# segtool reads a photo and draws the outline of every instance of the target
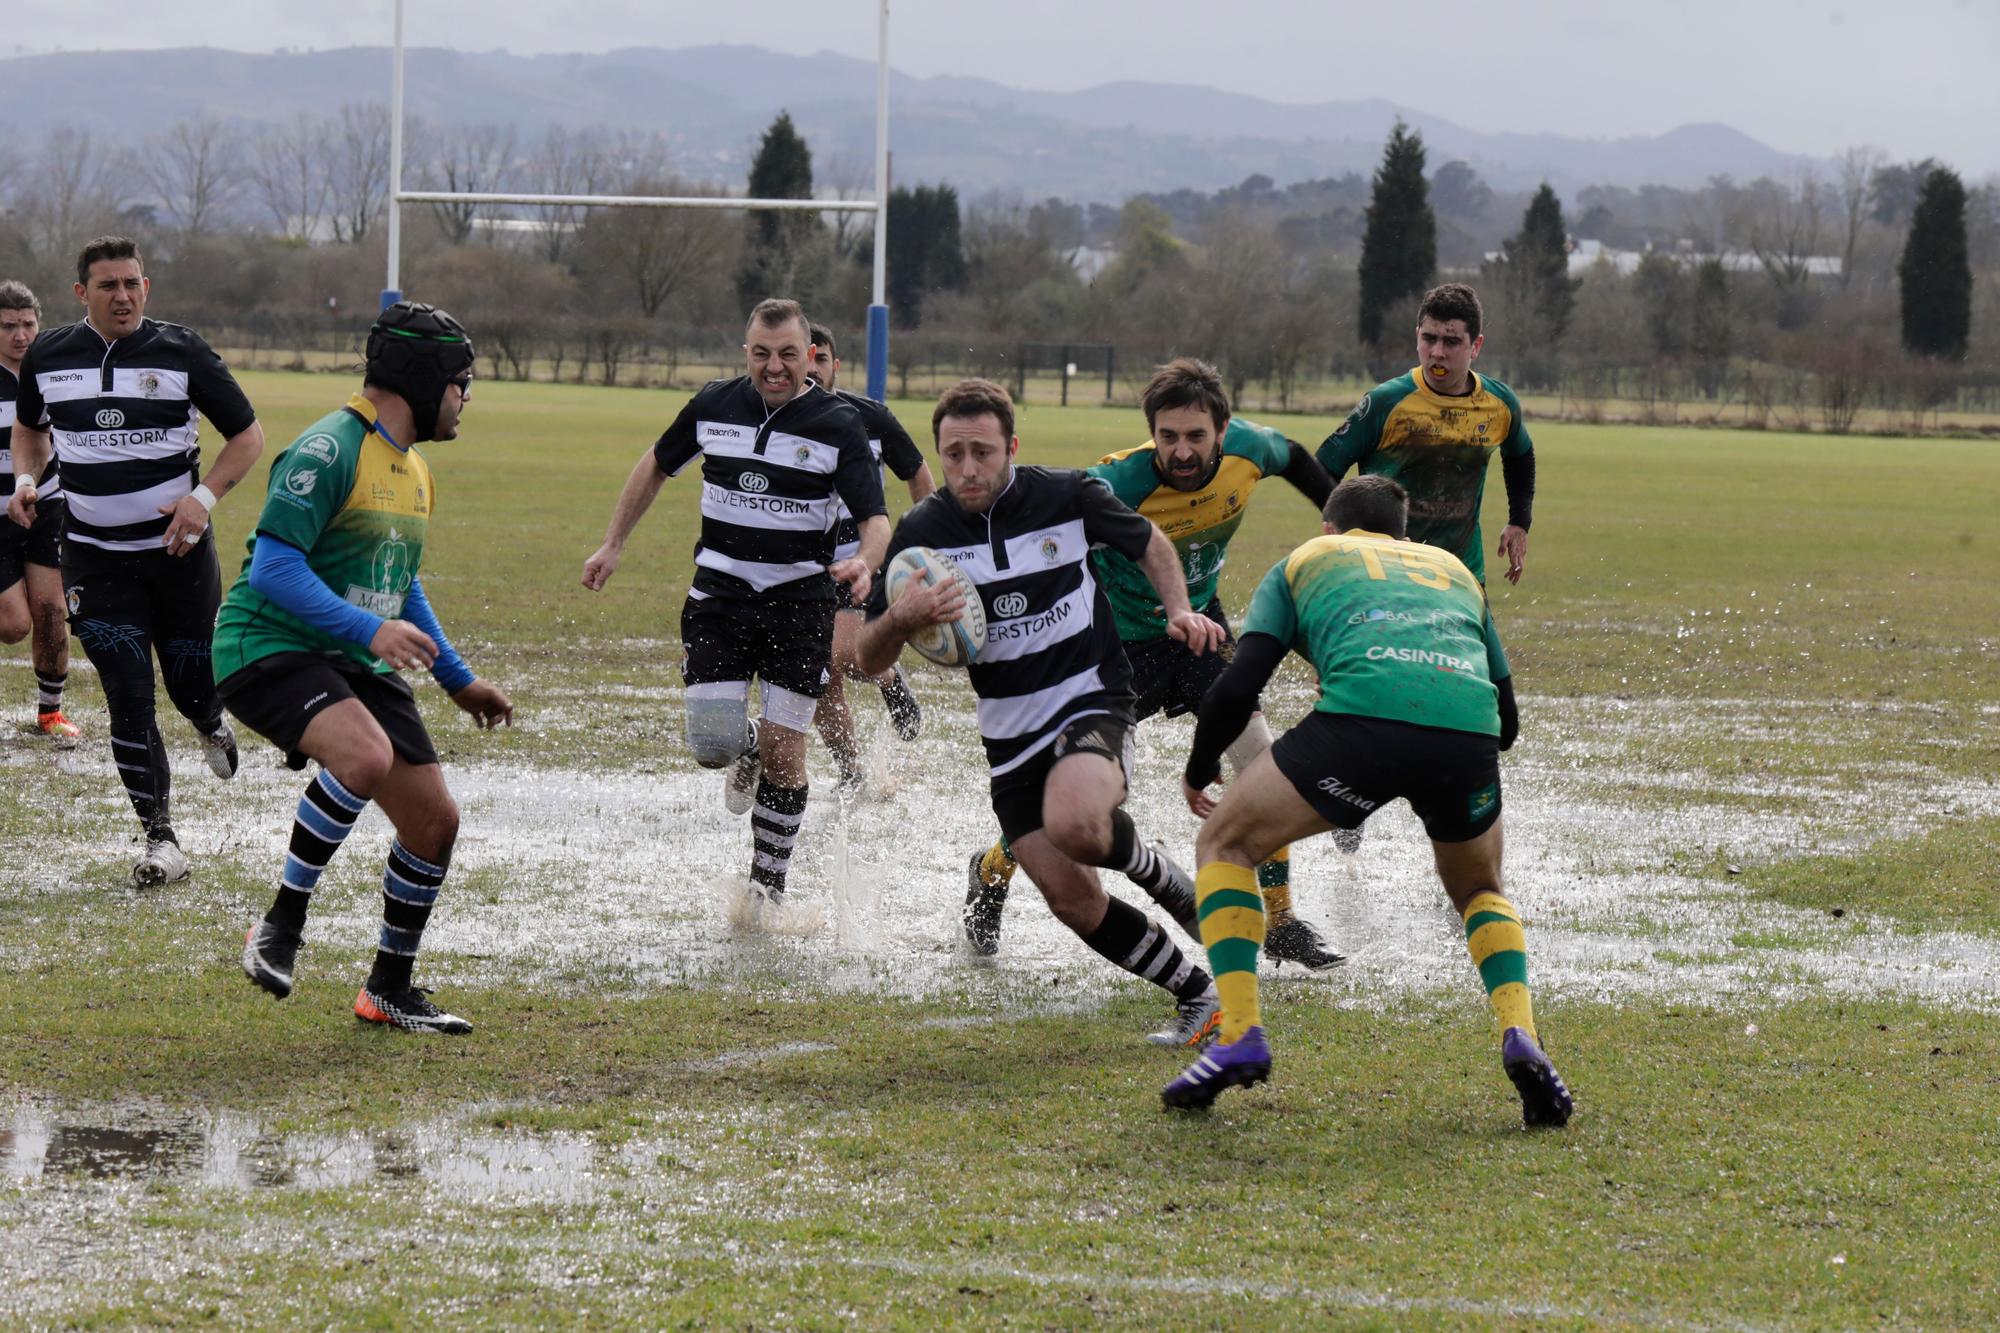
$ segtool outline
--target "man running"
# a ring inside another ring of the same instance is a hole
[[[247,399],[216,352],[193,330],[144,317],[150,286],[135,242],[111,235],[88,242],[78,257],[75,291],[87,318],[39,337],[23,360],[11,451],[16,483],[7,512],[16,524],[32,526],[38,515],[39,479],[53,455],[66,503],[61,567],[71,627],[98,673],[106,696],[113,761],[142,827],[146,850],[133,869],[133,883],[144,888],[183,879],[190,869],[170,819],[171,770],[155,716],[154,656],[171,701],[201,737],[208,768],[220,779],[237,772],[237,742],[222,712],[211,668],[211,639],[220,596],[219,562],[210,534],[210,510],[238,484],[263,451],[264,434]],[[197,414],[206,417],[226,441],[205,479],[200,476]]]
[[[1253,597],[1235,658],[1203,702],[1184,777],[1184,798],[1205,821],[1197,840],[1197,895],[1202,934],[1224,1007],[1217,1042],[1162,1091],[1168,1107],[1206,1107],[1226,1088],[1261,1082],[1271,1071],[1271,1053],[1260,1022],[1256,963],[1264,916],[1254,867],[1271,849],[1331,829],[1356,827],[1387,802],[1406,798],[1427,828],[1443,888],[1464,924],[1467,944],[1500,1028],[1503,1068],[1518,1091],[1528,1127],[1565,1125],[1572,1112],[1572,1097],[1540,1045],[1528,986],[1525,937],[1518,912],[1502,894],[1501,792],[1497,754],[1512,744],[1518,725],[1510,673],[1477,579],[1455,556],[1406,539],[1407,495],[1391,478],[1367,476],[1341,483],[1326,506],[1324,532],[1272,568]],[[1242,728],[1263,687],[1288,651],[1295,649],[1319,672],[1321,693],[1316,709],[1249,765],[1216,802],[1204,790],[1218,777],[1221,750]]]
[[[866,429],[856,407],[813,381],[810,323],[797,301],[770,298],[753,309],[745,331],[746,374],[701,388],[636,464],[619,495],[603,543],[585,562],[583,585],[600,591],[617,569],[625,542],[668,478],[700,458],[703,482],[696,572],[681,614],[687,738],[698,765],[730,769],[724,800],[732,813],[752,812],[751,884],[763,902],[781,902],[807,801],[806,735],[830,675],[836,581],[848,584],[856,601],[865,600],[889,536],[879,468],[869,451]],[[859,525],[856,554],[836,561],[832,543],[835,503],[843,503]],[[748,690],[753,677],[761,683],[761,721],[748,721]]]
[[[1223,630],[1223,652],[1197,654],[1167,633],[1164,609],[1144,570],[1109,547],[1092,551],[1092,569],[1109,600],[1118,634],[1134,670],[1137,721],[1161,712],[1170,717],[1192,712],[1227,664],[1232,639],[1217,587],[1229,543],[1245,518],[1258,481],[1281,476],[1320,509],[1332,487],[1324,471],[1304,448],[1276,431],[1232,416],[1226,390],[1212,365],[1185,357],[1160,368],[1140,395],[1150,437],[1145,445],[1108,456],[1087,472],[1106,481],[1116,496],[1160,527],[1177,549],[1191,603]],[[1269,913],[1265,951],[1273,958],[1321,971],[1344,961],[1291,906],[1289,849],[1281,848],[1257,870]],[[967,946],[979,957],[997,952],[1002,910],[1016,863],[1003,840],[971,859],[963,924]],[[1272,734],[1258,711],[1226,751],[1236,770],[1270,747]],[[1180,924],[1198,941],[1199,928],[1191,917]]]
[[[1223,627],[1191,609],[1174,546],[1154,524],[1130,509],[1096,478],[1068,469],[1015,466],[1014,403],[998,384],[971,378],[946,391],[934,410],[932,422],[945,488],[902,516],[890,550],[927,545],[955,562],[976,585],[985,610],[988,637],[969,673],[989,769],[992,807],[1004,834],[1056,917],[1112,964],[1168,990],[1176,999],[1176,1022],[1150,1038],[1158,1044],[1197,1044],[1213,1025],[1217,1000],[1209,976],[1181,954],[1168,931],[1102,888],[1093,866],[1119,870],[1178,915],[1192,915],[1192,891],[1185,871],[1141,841],[1124,803],[1131,764],[1132,673],[1087,560],[1092,546],[1108,545],[1136,563],[1153,582],[1164,611],[1164,632],[1198,654],[1216,649]],[[956,618],[964,606],[956,584],[914,589],[891,606],[878,585],[857,648],[862,671],[886,670],[915,631]]]
[[[62,713],[68,661],[68,635],[60,566],[60,537],[64,510],[53,458],[38,479],[37,517],[31,528],[0,522],[0,643],[12,644],[32,635],[31,656],[38,685],[37,728],[61,749],[75,746],[81,730]],[[9,498],[14,488],[11,441],[22,360],[38,334],[42,308],[29,287],[11,279],[0,282],[0,489]]]
[[[863,610],[850,602],[846,585],[839,585],[832,654],[832,673],[816,710],[816,726],[840,769],[842,790],[857,792],[864,777],[852,710],[845,696],[844,683],[848,677],[870,680],[879,687],[885,707],[900,740],[913,742],[921,730],[922,709],[899,663],[881,678],[863,676],[855,666],[854,649]],[[837,388],[841,365],[832,331],[817,323],[811,325],[814,379],[858,409],[866,428],[871,455],[907,484],[912,505],[922,501],[936,489],[928,465],[913,441],[884,403]],[[843,504],[836,510],[835,560],[847,559],[859,552],[859,537],[856,523]]]
[[[344,406],[314,423],[276,459],[248,556],[222,607],[215,636],[215,669],[228,709],[285,753],[290,766],[321,765],[297,807],[281,882],[272,906],[246,936],[241,967],[254,983],[281,1000],[290,994],[312,892],[368,802],[378,802],[395,829],[383,881],[384,910],[375,961],[353,1005],[358,1019],[411,1032],[464,1035],[472,1024],[436,1006],[412,981],[414,959],[449,865],[460,818],[403,669],[423,668],[482,729],[511,722],[513,705],[501,688],[475,676],[447,639],[418,576],[437,490],[419,442],[454,440],[471,388],[474,346],[455,318],[428,305],[403,301],[385,310],[368,335],[363,386]]]

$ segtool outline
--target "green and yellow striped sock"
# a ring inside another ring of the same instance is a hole
[[[1528,981],[1525,937],[1520,918],[1511,903],[1497,892],[1483,891],[1476,895],[1464,910],[1467,946],[1480,975],[1501,1030],[1519,1026],[1538,1041]]]
[[[1257,867],[1257,881],[1263,895],[1267,917],[1279,921],[1290,917],[1293,910],[1289,873],[1289,847],[1284,847]]]
[[[1220,1040],[1226,1043],[1236,1041],[1247,1029],[1260,1023],[1257,971],[1259,949],[1265,937],[1264,907],[1255,869],[1215,861],[1199,868],[1196,880],[1196,903],[1201,935],[1222,1007]]]

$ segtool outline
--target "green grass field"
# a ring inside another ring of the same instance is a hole
[[[988,831],[963,682],[925,669],[926,736],[888,759],[904,790],[843,824],[814,804],[808,886],[831,920],[806,940],[732,936],[710,891],[747,841],[681,751],[676,625],[696,525],[693,478],[670,481],[603,594],[578,586],[619,484],[682,399],[669,393],[481,383],[461,442],[430,451],[440,490],[424,581],[471,662],[515,692],[520,726],[488,737],[422,690],[467,826],[420,974],[480,1030],[463,1042],[400,1040],[344,1016],[372,945],[384,825],[366,822],[322,885],[295,996],[273,1005],[235,970],[242,928],[265,904],[300,781],[253,743],[231,788],[200,774],[185,727],[169,722],[193,882],[141,898],[125,887],[130,821],[110,770],[94,678],[71,677],[88,745],[61,758],[10,728],[0,747],[0,959],[1,1323],[40,1326],[624,1327],[1275,1326],[1991,1327],[2000,1317],[1999,1204],[2000,920],[1992,858],[2000,780],[2000,449],[1989,443],[1545,425],[1528,577],[1493,594],[1523,695],[1523,741],[1508,757],[1510,895],[1525,908],[1539,1019],[1581,1108],[1565,1132],[1525,1135],[1479,993],[1413,823],[1386,813],[1355,858],[1297,850],[1299,905],[1354,956],[1327,978],[1265,972],[1276,1079],[1197,1118],[1163,1115],[1156,1094],[1179,1062],[1137,1041],[1162,1006],[1055,930],[1023,886],[998,967],[972,967],[949,944],[966,854]],[[1080,464],[1142,437],[1136,412],[1032,406],[1020,421],[1025,461]],[[1227,605],[1316,524],[1305,503],[1275,482],[1232,549]],[[1147,724],[1132,806],[1184,855],[1193,829],[1170,786],[1186,724]],[[275,450],[346,393],[327,376],[245,375]],[[256,506],[239,493],[218,511],[232,572]],[[24,719],[33,679],[18,649],[0,678]],[[1291,670],[1271,709],[1277,724],[1303,708],[1304,674]],[[1334,422],[1265,417],[1311,445]]]

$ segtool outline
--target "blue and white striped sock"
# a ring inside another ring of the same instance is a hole
[[[303,928],[312,895],[327,864],[351,831],[369,801],[348,791],[331,773],[322,769],[299,801],[278,895],[265,919],[273,925],[295,932]]]
[[[384,921],[368,989],[376,994],[392,994],[410,986],[414,960],[449,864],[434,864],[410,853],[398,840],[392,844],[384,876]]]

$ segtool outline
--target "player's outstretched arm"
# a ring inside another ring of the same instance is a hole
[[[1298,442],[1287,439],[1289,450],[1286,464],[1279,475],[1312,502],[1316,509],[1323,509],[1332,490],[1334,483],[1326,468]]]
[[[413,578],[405,598],[404,613],[408,623],[424,634],[435,645],[432,660],[427,664],[433,678],[458,707],[472,716],[476,724],[483,729],[511,723],[514,708],[510,697],[497,685],[477,677],[447,637],[420,579]]]
[[[1528,547],[1528,530],[1531,520],[1536,474],[1535,454],[1529,449],[1516,454],[1501,452],[1502,472],[1508,502],[1509,520],[1501,535],[1496,551],[1509,561],[1505,576],[1510,583],[1518,584],[1523,574]]]
[[[1183,643],[1197,655],[1220,646],[1225,633],[1220,625],[1191,609],[1180,559],[1170,540],[1154,524],[1147,548],[1138,562],[1152,584],[1160,600],[1169,637]]]
[[[1183,775],[1184,797],[1193,813],[1205,818],[1216,804],[1206,791],[1221,775],[1221,760],[1227,746],[1239,736],[1258,707],[1259,696],[1289,649],[1270,633],[1246,632],[1240,639],[1230,665],[1212,685],[1199,706],[1197,726]]]
[[[641,518],[655,500],[666,479],[666,474],[658,465],[653,447],[649,446],[637,462],[620,492],[602,545],[586,560],[582,579],[583,587],[593,591],[602,590],[618,566],[626,540]]]

